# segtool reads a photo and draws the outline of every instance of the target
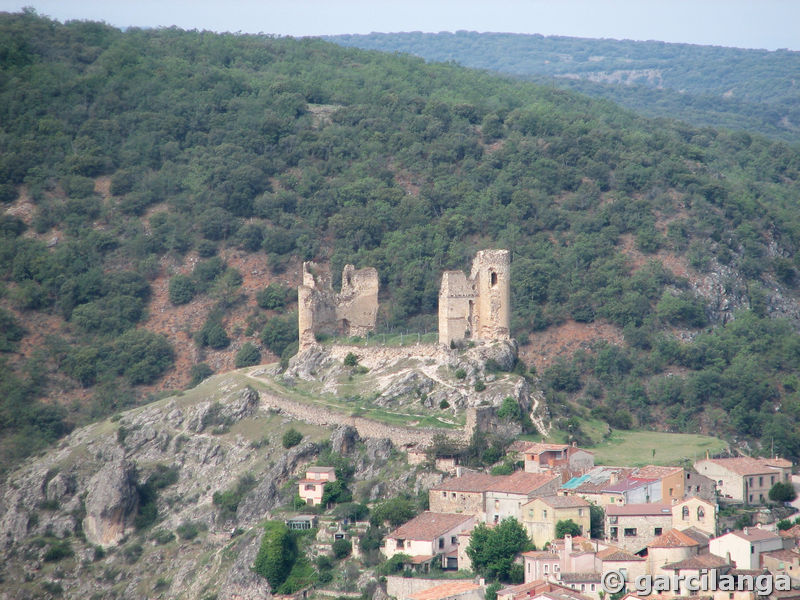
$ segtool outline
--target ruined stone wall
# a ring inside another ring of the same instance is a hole
[[[301,351],[316,343],[316,334],[364,335],[368,332],[374,330],[378,308],[379,279],[376,269],[370,268],[356,270],[353,265],[346,265],[343,271],[341,293],[337,294],[333,291],[330,275],[313,262],[303,262],[303,282],[298,288],[298,309],[299,347]]]
[[[477,253],[473,261],[469,279],[460,271],[448,271],[443,273],[439,299],[439,342],[446,345],[464,340],[468,333],[473,340],[506,340],[510,338],[510,252],[506,250],[485,250]]]

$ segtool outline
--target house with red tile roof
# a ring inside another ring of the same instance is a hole
[[[710,553],[729,558],[734,561],[736,567],[740,569],[757,569],[761,567],[760,555],[765,552],[783,549],[783,539],[776,532],[758,527],[751,527],[733,531],[713,539],[709,543]]]
[[[647,546],[648,571],[652,574],[661,574],[663,571],[662,567],[667,564],[675,563],[698,555],[700,544],[692,537],[676,529],[671,529],[653,539]]]
[[[471,580],[463,580],[461,581],[451,581],[411,594],[404,599],[398,600],[483,600],[484,596],[484,586]]]
[[[551,471],[568,474],[568,478],[587,472],[594,467],[594,454],[587,450],[580,448],[575,445],[558,444],[535,442],[528,442],[519,453],[524,456],[524,471],[533,473],[545,471]]]
[[[605,533],[607,542],[634,553],[638,552],[647,546],[652,540],[661,535],[672,527],[672,511],[669,505],[657,503],[633,504],[621,506],[610,506],[606,507],[605,524]]]
[[[545,496],[536,498],[522,505],[522,522],[536,547],[542,547],[547,543],[555,539],[556,527],[559,521],[571,520],[579,526],[582,534],[590,535],[590,503],[577,496]]]
[[[308,504],[314,506],[321,503],[324,492],[324,487],[326,483],[336,481],[335,467],[311,467],[306,470],[306,474],[305,478],[298,481],[298,495]]]
[[[774,484],[780,481],[787,481],[791,473],[791,463],[782,459],[759,459],[748,457],[734,457],[736,458],[703,459],[695,463],[695,469],[701,474],[707,476],[716,481],[718,490],[724,497],[750,504],[761,504],[767,502],[769,491]]]
[[[415,558],[420,562],[425,562],[439,555],[446,555],[456,553],[458,549],[458,537],[459,533],[470,530],[474,527],[476,520],[475,515],[461,514],[440,513],[425,511],[386,535],[383,552],[388,559],[398,553],[403,553]]]
[[[510,475],[499,478],[487,488],[485,498],[485,507],[486,523],[497,523],[506,518],[512,517],[522,521],[522,506],[535,497],[554,496],[561,484],[560,474],[552,472],[530,473],[522,471],[518,471]]]

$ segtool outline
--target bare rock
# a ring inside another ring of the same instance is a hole
[[[340,455],[346,455],[351,453],[360,439],[358,432],[354,427],[347,425],[341,425],[335,430],[331,436],[331,447],[333,452]]]
[[[235,550],[237,557],[226,578],[224,584],[220,587],[219,600],[266,600],[272,597],[268,582],[262,577],[252,571],[261,542],[262,535],[243,535],[236,545]]]
[[[73,495],[76,489],[76,484],[75,479],[72,475],[67,475],[59,473],[48,481],[45,487],[45,497],[47,501],[61,503],[66,498]]]
[[[105,546],[116,545],[123,536],[138,506],[138,496],[136,490],[135,465],[126,461],[121,461],[105,466],[92,477],[88,484],[86,502],[86,516],[82,523],[88,542]]]
[[[260,483],[241,500],[237,512],[237,521],[241,524],[252,524],[264,518],[264,515],[287,499],[281,497],[280,487],[293,472],[299,463],[306,461],[319,454],[319,446],[311,441],[293,448],[281,456],[277,462],[268,472],[263,475]]]

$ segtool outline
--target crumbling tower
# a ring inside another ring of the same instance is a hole
[[[443,273],[439,297],[439,342],[446,345],[464,340],[468,335],[474,340],[504,340],[510,338],[510,252],[504,249],[479,251],[475,256],[469,278],[461,271],[447,271]]]
[[[316,334],[320,333],[353,336],[363,336],[375,329],[378,307],[379,280],[377,270],[371,267],[356,270],[353,265],[346,265],[343,270],[341,292],[337,294],[333,291],[330,275],[313,262],[303,262],[303,282],[298,288],[298,304],[299,350],[302,351],[316,343]]]

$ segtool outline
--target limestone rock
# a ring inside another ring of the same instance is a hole
[[[224,584],[220,587],[219,600],[266,600],[272,597],[268,582],[262,577],[253,572],[252,568],[259,550],[263,531],[258,535],[243,535],[236,545],[235,550],[237,557],[225,580]]]
[[[345,455],[350,454],[360,440],[358,432],[354,427],[347,425],[338,426],[331,436],[331,447],[333,452],[340,455]]]
[[[87,486],[86,513],[83,523],[83,529],[89,542],[105,546],[116,545],[124,535],[138,506],[138,498],[136,490],[135,466],[126,460],[104,466],[92,477]]]
[[[272,509],[289,498],[282,498],[280,492],[280,485],[295,469],[300,462],[307,461],[319,454],[319,446],[312,442],[307,442],[293,448],[281,456],[277,462],[268,472],[263,475],[260,483],[249,493],[245,496],[239,504],[237,512],[237,521],[241,524],[255,523],[263,518]]]
[[[48,481],[45,487],[45,497],[47,501],[62,503],[65,498],[74,495],[76,487],[75,477],[59,473]]]

